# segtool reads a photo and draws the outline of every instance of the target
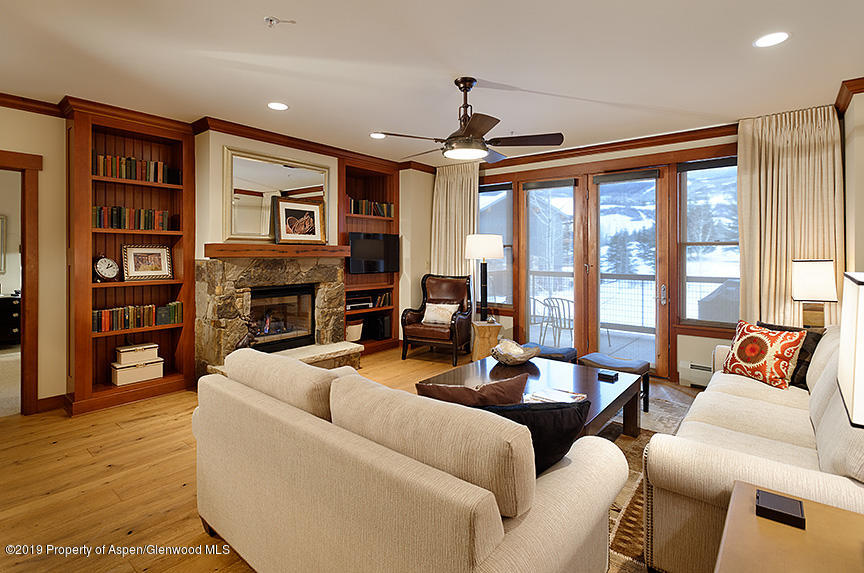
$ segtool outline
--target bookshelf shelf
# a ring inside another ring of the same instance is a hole
[[[194,267],[195,237],[194,137],[191,126],[158,118],[151,119],[115,108],[103,110],[71,101],[65,111],[69,133],[69,202],[76,207],[68,212],[70,277],[69,284],[70,363],[68,371],[73,387],[67,395],[67,411],[74,415],[187,388],[194,388]],[[173,279],[93,283],[93,256],[104,255],[120,263],[124,245],[156,244],[168,248],[172,254]],[[181,302],[183,322],[92,333],[93,310],[148,306],[162,307],[174,301]],[[155,342],[166,374],[160,378],[117,387],[111,383],[111,363],[116,360],[116,346]],[[177,230],[93,228],[93,209],[96,205],[168,213]],[[93,175],[93,158],[102,155],[157,163],[184,183],[178,184]]]
[[[185,188],[183,185],[155,182],[133,179],[119,178],[100,176],[91,174],[90,176],[93,182],[101,182],[119,184],[141,186],[169,189],[181,191]]]
[[[388,306],[376,307],[350,310],[346,310],[346,316],[352,316],[370,313],[374,312],[391,310],[392,311],[394,307],[392,305]]]
[[[368,291],[381,290],[392,289],[393,285],[390,283],[383,283],[379,284],[367,284],[346,286],[345,288],[346,292]]]
[[[154,280],[152,281],[122,281],[99,283],[92,283],[92,288],[97,289],[115,288],[134,287],[144,287],[168,285],[180,285],[184,284],[184,280]]]
[[[368,215],[354,214],[350,213],[345,215],[346,217],[352,219],[377,220],[391,222],[395,219],[392,217],[387,217],[372,215]]]
[[[128,329],[116,330],[104,332],[91,332],[93,338],[102,338],[107,337],[141,333],[158,331],[170,329],[181,328],[184,326],[181,322],[177,324],[170,324]]]
[[[175,236],[182,236],[184,231],[177,231],[171,230],[167,231],[157,230],[118,229],[110,228],[92,228],[92,232],[98,234],[108,234],[131,235],[152,235]]]

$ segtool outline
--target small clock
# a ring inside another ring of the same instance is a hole
[[[118,280],[120,275],[120,267],[115,261],[103,255],[101,256],[97,256],[94,260],[93,269],[95,282],[105,282]]]

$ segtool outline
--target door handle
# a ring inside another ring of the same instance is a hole
[[[667,303],[667,288],[665,284],[662,284],[660,288],[660,304],[665,306]]]

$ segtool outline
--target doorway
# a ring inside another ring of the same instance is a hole
[[[621,358],[648,361],[656,376],[668,377],[669,334],[668,307],[668,264],[666,232],[668,228],[667,196],[668,178],[667,167],[596,175],[590,178],[589,201],[589,347],[594,351]]]
[[[21,198],[22,176],[20,172],[0,169],[0,417],[21,413],[21,305],[22,271],[20,254],[21,250]]]
[[[38,173],[42,168],[42,156],[0,150],[0,215],[6,215],[5,236],[0,230],[0,240],[5,258],[5,272],[0,273],[0,354],[0,369],[3,369],[2,356],[14,356],[5,369],[11,372],[10,377],[16,374],[19,382],[17,397],[12,388],[8,393],[10,403],[18,406],[17,411],[6,411],[8,404],[4,399],[0,406],[0,415],[37,413],[40,409],[38,395]],[[50,398],[45,404],[46,408],[55,407]],[[14,207],[15,214],[7,214]],[[8,375],[0,371],[0,376]],[[17,195],[17,202],[12,199]]]

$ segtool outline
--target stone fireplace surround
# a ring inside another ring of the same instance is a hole
[[[335,257],[319,258],[241,258],[196,260],[196,297],[195,352],[197,377],[206,374],[208,366],[219,366],[248,331],[244,318],[250,311],[252,287],[311,283],[315,285],[315,344],[330,344],[344,340],[344,316],[345,300],[344,277],[344,259]]]

